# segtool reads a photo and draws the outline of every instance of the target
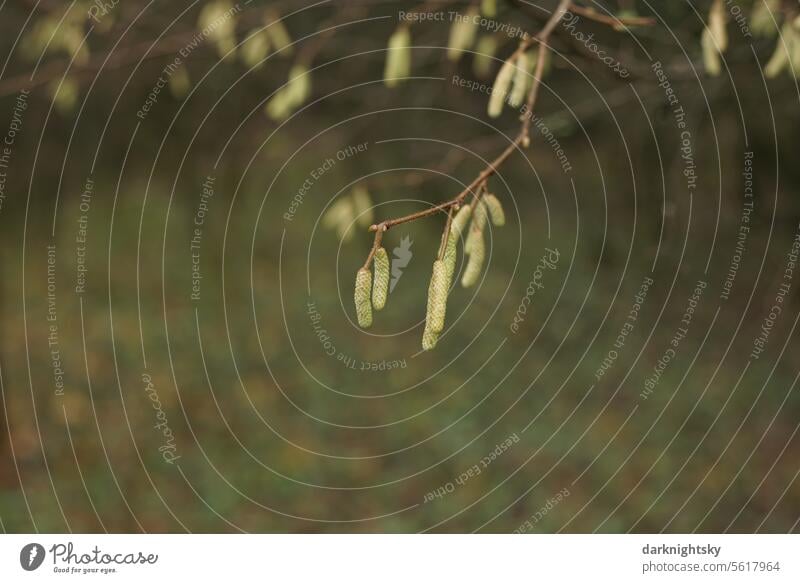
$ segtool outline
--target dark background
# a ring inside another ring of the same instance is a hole
[[[400,2],[249,2],[235,15],[236,44],[264,27],[265,15],[282,18],[295,44],[254,69],[241,61],[241,47],[224,61],[207,38],[183,61],[191,83],[186,93],[165,87],[143,120],[137,115],[167,64],[196,38],[203,2],[120,2],[96,23],[87,17],[93,3],[8,0],[0,4],[0,137],[17,121],[0,209],[1,307],[0,523],[6,532],[62,531],[461,532],[792,531],[800,518],[797,365],[798,274],[784,278],[798,226],[798,85],[789,70],[770,80],[761,74],[778,38],[742,34],[734,7],[749,18],[754,2],[725,2],[730,41],[719,76],[705,72],[699,40],[711,2],[585,2],[605,14],[635,11],[656,23],[620,31],[583,17],[577,27],[631,71],[623,80],[560,26],[551,39],[554,53],[536,111],[562,148],[572,170],[565,172],[551,144],[535,129],[530,149],[514,153],[489,185],[505,206],[509,224],[491,231],[491,255],[480,286],[450,293],[447,331],[433,352],[420,353],[428,281],[443,222],[439,216],[398,226],[384,237],[389,254],[408,236],[413,257],[369,332],[355,327],[352,284],[373,240],[363,225],[342,241],[320,222],[329,204],[348,196],[354,184],[369,188],[376,220],[407,214],[453,197],[515,136],[520,122],[509,109],[495,121],[486,115],[487,94],[456,86],[453,75],[489,84],[518,41],[502,34],[490,76],[476,79],[471,52],[455,63],[445,59],[450,21],[413,24],[412,78],[390,90],[382,82],[386,45],[400,14],[420,5]],[[263,106],[301,59],[311,66],[311,96],[285,124],[268,118]],[[660,60],[686,116],[697,188],[688,189],[679,129],[651,65]],[[556,4],[498,0],[497,22],[536,33]],[[678,330],[699,280],[706,284],[686,333],[650,395],[641,395]],[[616,341],[645,278],[653,278],[638,318],[608,372],[594,376]],[[199,246],[200,299],[192,300],[192,235],[208,176],[214,179]],[[556,269],[547,269],[516,334],[510,327],[546,248],[559,251]],[[367,150],[337,162],[308,188],[290,221],[283,216],[310,173],[343,149],[364,143]],[[722,298],[748,200],[753,206],[730,295]],[[82,215],[86,215],[86,289],[77,293]],[[799,13],[796,1],[775,3],[776,29]],[[58,44],[65,29],[87,35],[78,54]],[[774,305],[781,305],[757,359],[752,350]],[[745,197],[745,159],[752,152],[752,197]],[[468,4],[426,4],[433,11],[466,11]],[[80,208],[87,179],[94,181],[89,207]],[[54,357],[63,372],[63,391],[56,384]],[[48,250],[55,248],[48,295]]]

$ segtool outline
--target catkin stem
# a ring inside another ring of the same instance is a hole
[[[386,228],[376,230],[373,245],[371,250],[367,257],[367,258],[363,267],[365,269],[369,268],[374,258],[375,254],[381,245],[382,239],[384,233],[387,229]]]
[[[437,256],[438,259],[443,259],[449,236],[452,224],[453,214],[456,209],[453,207],[451,207],[448,213],[446,224],[443,233],[440,244],[439,250]]]

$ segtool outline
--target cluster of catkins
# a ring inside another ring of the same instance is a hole
[[[469,287],[478,282],[486,256],[485,229],[488,219],[496,226],[503,226],[505,222],[504,210],[499,200],[494,195],[486,193],[473,205],[462,206],[449,223],[449,227],[443,235],[443,245],[434,264],[428,292],[426,322],[422,340],[423,350],[430,350],[434,348],[444,328],[447,302],[457,261],[457,243],[464,234],[464,254],[468,257],[461,281],[462,287]],[[354,296],[358,322],[365,329],[371,326],[373,319],[373,308],[379,311],[386,306],[390,277],[390,262],[388,254],[383,247],[379,247],[373,257],[374,275],[368,267],[361,268],[357,273]]]

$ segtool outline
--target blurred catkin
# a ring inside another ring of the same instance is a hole
[[[521,53],[516,61],[512,89],[508,99],[508,102],[511,107],[517,108],[521,106],[525,98],[529,80],[527,54]]]
[[[510,61],[506,61],[502,66],[495,80],[490,97],[488,108],[488,115],[493,118],[498,117],[501,113],[512,81],[514,76],[515,69],[514,64]]]
[[[387,87],[394,87],[406,77],[409,75],[411,66],[411,49],[410,45],[411,41],[409,29],[406,25],[400,25],[389,39],[388,43],[387,56],[384,73],[384,82]]]

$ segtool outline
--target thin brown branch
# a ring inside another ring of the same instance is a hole
[[[376,233],[373,245],[371,250],[367,258],[363,267],[364,269],[368,269],[377,251],[380,247],[383,235],[386,229],[379,229]]]
[[[517,50],[509,57],[508,61],[512,61],[531,47],[535,42],[540,44],[539,55],[533,77],[532,85],[529,91],[525,110],[521,118],[522,126],[519,133],[505,149],[485,168],[478,175],[465,189],[452,199],[434,206],[428,209],[397,218],[383,221],[372,225],[369,230],[376,232],[376,240],[387,230],[397,225],[420,219],[447,210],[459,207],[465,198],[477,188],[483,186],[486,182],[512,154],[522,146],[528,147],[529,141],[529,130],[531,122],[531,114],[536,102],[546,61],[547,41],[555,28],[567,12],[571,4],[571,0],[560,0],[559,5],[536,36],[527,36],[520,44]],[[375,252],[371,252],[366,264],[368,266]]]

